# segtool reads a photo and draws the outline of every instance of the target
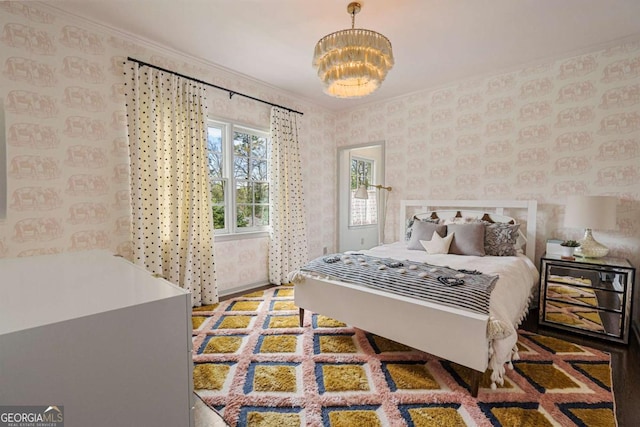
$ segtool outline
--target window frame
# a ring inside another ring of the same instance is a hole
[[[268,146],[271,142],[271,136],[267,130],[262,129],[227,120],[216,118],[208,118],[207,123],[207,128],[213,127],[221,130],[222,169],[221,178],[210,177],[211,181],[217,180],[222,181],[224,186],[224,214],[225,228],[215,229],[215,224],[213,225],[215,238],[221,240],[251,238],[267,236],[270,228],[270,216],[268,225],[245,227],[237,227],[237,213],[238,205],[247,205],[243,203],[237,203],[236,191],[237,183],[234,172],[234,161],[235,157],[234,144],[234,136],[236,132],[249,134],[267,139],[266,153],[264,158],[267,162],[267,180],[258,182],[266,182],[269,186],[268,174],[270,163]],[[249,205],[254,207],[260,205],[253,200]],[[266,202],[261,205],[270,206],[268,198]],[[213,210],[214,203],[211,199],[210,204]],[[254,182],[250,178],[247,182]]]

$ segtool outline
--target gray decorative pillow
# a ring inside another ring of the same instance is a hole
[[[411,237],[413,226],[416,222],[427,222],[437,224],[441,221],[437,218],[434,219],[430,218],[418,218],[415,214],[412,218],[407,221],[406,228],[405,241],[409,241]]]
[[[517,253],[515,244],[516,245],[519,233],[518,232],[520,224],[494,223],[487,223],[485,226],[485,241],[484,245],[486,255],[497,256],[515,256]]]
[[[427,241],[431,240],[435,231],[442,237],[446,236],[447,231],[447,226],[424,221],[414,221],[412,228],[411,236],[407,245],[407,248],[413,250],[420,250],[424,251],[425,249],[419,240]]]
[[[481,223],[467,223],[465,224],[451,224],[447,225],[447,234],[451,234],[454,233],[454,237],[449,249],[449,254],[483,256],[485,255],[484,243],[485,237],[485,225]]]

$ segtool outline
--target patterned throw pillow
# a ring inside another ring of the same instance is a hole
[[[492,256],[514,256],[517,254],[516,245],[518,237],[518,232],[520,224],[492,223],[485,223],[485,239],[484,243],[485,247],[485,254]]]

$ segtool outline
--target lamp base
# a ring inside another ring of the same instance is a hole
[[[587,228],[584,235],[583,239],[579,241],[580,245],[577,249],[576,247],[575,255],[586,258],[598,258],[606,256],[610,249],[595,240],[592,235],[592,229]]]

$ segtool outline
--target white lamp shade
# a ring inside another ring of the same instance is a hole
[[[617,198],[609,196],[569,196],[566,205],[564,226],[571,228],[585,228],[599,230],[612,230],[616,228],[616,212]]]
[[[368,199],[368,193],[367,186],[366,186],[363,184],[359,186],[355,194],[354,193],[354,198],[359,199]]]

